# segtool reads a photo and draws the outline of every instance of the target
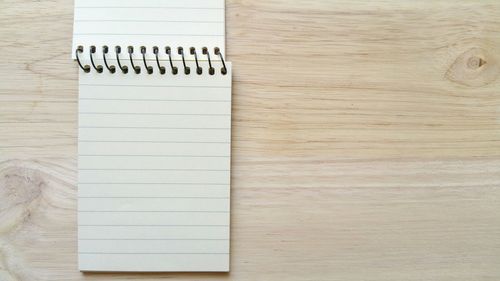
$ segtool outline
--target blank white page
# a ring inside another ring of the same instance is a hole
[[[218,46],[225,55],[225,0],[171,0],[167,1],[161,0],[75,0],[74,15],[73,48],[73,59],[76,59],[74,51],[80,45],[84,47],[83,57],[88,58],[88,51],[90,46],[97,46],[95,57],[102,57],[102,46],[109,46],[114,54],[114,46],[122,46],[122,52],[126,52],[127,46],[134,46],[134,58],[141,58],[140,46],[148,47],[147,59],[153,59],[152,46],[158,46],[162,51],[160,55],[164,59],[166,55],[163,51],[166,45],[174,49],[180,46],[186,48],[195,47],[201,57],[202,46],[212,50]],[[175,60],[181,59],[175,50],[172,54]]]
[[[117,72],[111,75],[108,71],[84,73],[80,70],[79,97],[78,180],[78,238],[79,268],[83,271],[229,271],[231,96],[231,66],[228,62],[228,75],[221,75],[219,62],[214,62],[216,71],[214,76],[207,73],[184,75],[181,70],[178,75],[153,73],[149,76],[144,70],[141,74]]]

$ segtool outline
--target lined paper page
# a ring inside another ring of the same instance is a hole
[[[215,47],[219,47],[225,54],[225,5],[224,0],[171,0],[167,1],[159,0],[75,0],[74,19],[73,51],[80,45],[84,46],[84,55],[87,59],[89,46],[98,46],[96,56],[102,58],[101,46],[106,45],[110,47],[114,54],[114,46],[134,46],[136,59],[141,57],[139,50],[140,46],[146,46],[148,50],[148,59],[153,59],[152,47],[157,45],[161,49],[166,46],[174,48],[180,46],[185,48],[194,47],[201,52],[201,47],[208,47],[211,51]],[[177,53],[173,51],[174,59],[181,59]],[[73,52],[73,59],[77,58]]]
[[[80,73],[78,161],[79,168],[78,189],[78,236],[79,268],[83,271],[229,271],[229,265],[231,94],[231,67],[228,63],[228,75],[222,75],[219,70],[212,76],[207,74],[197,75],[146,74],[96,73]],[[216,70],[222,66],[215,61]]]

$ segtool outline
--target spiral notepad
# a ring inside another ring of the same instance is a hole
[[[79,269],[83,271],[229,271],[231,106],[231,63],[225,61],[224,0],[75,0],[73,55],[79,69],[78,201],[78,241]]]

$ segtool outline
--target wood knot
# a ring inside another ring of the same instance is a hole
[[[486,64],[486,62],[483,58],[474,56],[474,57],[469,58],[467,64],[470,69],[476,69],[481,67]]]
[[[0,170],[0,233],[5,231],[24,221],[30,217],[33,202],[38,201],[41,195],[43,186],[46,186],[42,176],[35,170],[19,166],[7,166]]]
[[[446,74],[447,79],[456,83],[473,87],[480,87],[491,83],[496,80],[500,72],[500,68],[494,57],[485,50],[480,48],[473,48],[461,54],[452,64],[447,71]]]

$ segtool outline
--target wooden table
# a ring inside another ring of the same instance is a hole
[[[0,281],[75,280],[248,280],[381,280],[500,280],[500,1],[345,1],[227,0],[227,58],[234,63],[232,217],[231,274],[179,273],[151,274],[82,274],[77,269],[76,241],[77,66],[70,58],[71,49],[73,4],[66,0],[1,0],[0,10]]]

